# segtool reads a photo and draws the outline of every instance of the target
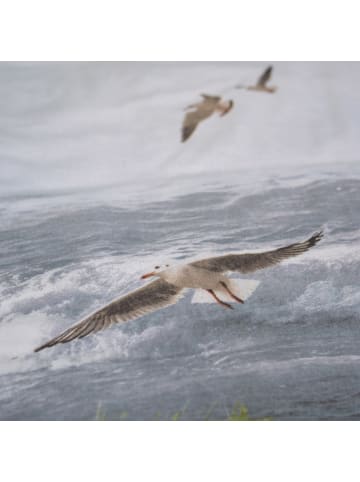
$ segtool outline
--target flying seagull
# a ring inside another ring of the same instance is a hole
[[[226,294],[234,301],[240,303],[244,302],[240,295],[233,292],[231,281],[225,274],[230,271],[248,273],[275,265],[285,259],[302,254],[315,245],[323,237],[321,230],[305,241],[296,243],[270,251],[256,253],[230,254],[204,259],[179,266],[160,265],[156,266],[153,271],[143,275],[142,279],[153,277],[159,278],[154,281],[121,297],[92,314],[49,341],[34,350],[36,352],[60,343],[67,343],[77,338],[81,338],[104,329],[116,323],[129,321],[176,303],[183,296],[185,289],[205,290],[221,307],[233,309],[231,305],[220,298],[221,293]]]
[[[230,111],[234,104],[232,100],[224,101],[218,96],[211,96],[204,94],[200,94],[203,98],[202,102],[190,105],[185,109],[195,109],[187,112],[184,119],[182,127],[182,142],[185,142],[192,134],[196,128],[199,122],[203,121],[209,117],[215,112],[219,112],[221,116],[223,116]]]
[[[266,68],[266,69],[262,74],[255,85],[247,86],[239,85],[235,87],[238,88],[245,88],[248,90],[265,92],[270,93],[274,93],[277,89],[278,88],[274,86],[270,87],[266,85],[270,79],[272,72],[273,68],[274,67],[270,66]]]

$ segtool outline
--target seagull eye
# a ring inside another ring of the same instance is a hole
[[[169,267],[169,264],[167,264],[166,267]]]
[[[155,269],[159,269],[161,267],[159,266],[155,266]]]

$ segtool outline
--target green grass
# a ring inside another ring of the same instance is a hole
[[[231,413],[228,416],[227,420],[230,421],[256,421],[257,419],[250,418],[249,414],[248,409],[245,405],[243,405],[238,402],[233,406]],[[272,418],[267,417],[266,418],[260,419],[258,420],[268,421],[272,420],[270,419]]]
[[[259,420],[264,421],[268,421],[273,420],[269,417],[264,418],[260,419],[257,419],[250,417],[248,408],[244,405],[239,402],[236,402],[228,413],[227,417],[223,420],[230,421],[255,421]],[[95,418],[96,421],[117,420],[128,420],[128,412],[124,411],[120,412],[116,418],[112,417],[108,419],[105,411],[102,406],[100,402],[97,407]],[[168,417],[164,418],[160,412],[156,412],[152,420],[161,421],[180,421],[186,419],[186,406],[184,408],[175,412]],[[205,412],[204,418],[198,419],[204,421],[211,420],[211,414],[215,405],[214,403],[206,413]]]

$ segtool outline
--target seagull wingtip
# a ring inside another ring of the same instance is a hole
[[[46,344],[39,346],[34,349],[33,352],[36,353],[42,350],[47,347],[47,344]]]
[[[322,229],[312,235],[309,239],[310,246],[313,246],[319,242],[324,236],[324,232]]]

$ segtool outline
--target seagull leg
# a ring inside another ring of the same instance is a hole
[[[225,282],[221,281],[220,282],[220,283],[225,289],[232,298],[238,302],[244,304],[244,301],[232,293],[228,287]]]
[[[210,293],[217,302],[218,303],[223,306],[230,309],[233,309],[233,307],[229,304],[225,302],[224,302],[218,298],[214,291],[210,289],[206,290]]]

